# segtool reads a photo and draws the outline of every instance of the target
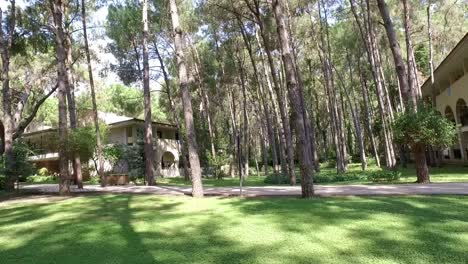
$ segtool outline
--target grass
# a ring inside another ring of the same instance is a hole
[[[326,198],[319,198],[311,200],[287,199],[226,199],[216,198],[194,199],[186,197],[162,197],[143,195],[95,195],[78,197],[62,200],[43,201],[37,198],[26,200],[0,201],[0,258],[2,264],[17,263],[255,263],[466,263],[468,254],[468,196]]]

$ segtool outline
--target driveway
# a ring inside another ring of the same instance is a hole
[[[468,195],[468,183],[433,183],[429,184],[395,184],[363,185],[315,185],[315,194],[319,196],[346,196],[411,195]],[[72,193],[119,193],[142,194],[175,195],[191,195],[191,187],[173,186],[137,186],[133,185],[100,187],[99,185],[85,185],[85,189],[77,189],[76,186],[72,186]],[[241,194],[246,197],[261,197],[284,196],[301,196],[301,186],[264,186],[260,187],[244,187]],[[239,187],[204,187],[205,196],[240,196],[240,191]],[[48,194],[49,193],[58,193],[58,184],[34,184],[30,185],[24,185],[20,188],[28,192]]]

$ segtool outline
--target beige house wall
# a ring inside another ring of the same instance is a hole
[[[449,87],[442,87],[441,92],[436,98],[436,103],[437,109],[441,114],[445,116],[446,110],[448,106],[454,114],[458,131],[458,139],[456,143],[450,148],[448,150],[450,158],[445,160],[454,163],[465,162],[467,161],[468,137],[468,126],[462,126],[458,117],[460,112],[457,112],[457,101],[462,98],[468,104],[468,75],[465,71],[465,74],[456,81],[452,81]],[[456,159],[454,153],[456,149],[460,149],[462,158],[460,159]]]

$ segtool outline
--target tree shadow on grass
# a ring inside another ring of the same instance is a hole
[[[255,250],[241,245],[229,239],[222,234],[222,225],[228,220],[219,215],[210,220],[210,213],[200,216],[191,216],[177,208],[181,203],[178,199],[158,198],[154,196],[147,196],[151,203],[141,203],[146,197],[140,196],[136,199],[130,195],[101,195],[65,201],[55,204],[28,205],[11,208],[0,208],[0,215],[4,216],[0,225],[0,232],[7,236],[3,242],[0,237],[0,262],[4,264],[11,263],[236,263],[255,262]]]
[[[277,228],[293,236],[309,236],[310,238],[303,246],[313,246],[321,243],[323,252],[309,252],[305,255],[312,255],[324,263],[330,262],[330,255],[336,256],[335,262],[352,263],[377,262],[424,263],[466,263],[468,256],[468,198],[453,196],[451,197],[375,197],[353,198],[319,198],[312,200],[286,199],[282,200],[261,199],[249,200],[231,200],[231,204],[247,215],[260,215],[276,223]]]

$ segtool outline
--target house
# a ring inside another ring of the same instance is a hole
[[[450,120],[456,125],[458,134],[457,141],[453,146],[442,151],[442,160],[446,163],[468,164],[468,109],[467,105],[468,99],[468,33],[463,38],[434,71],[434,88],[436,96],[436,109]],[[422,85],[422,92],[423,96],[426,100],[431,101],[432,91],[431,79],[430,78]]]
[[[156,175],[164,177],[175,177],[180,175],[179,164],[180,148],[178,138],[178,134],[176,126],[171,124],[158,122],[153,122],[153,129],[156,169]],[[31,124],[26,130],[22,138],[26,142],[34,149],[34,153],[30,158],[36,168],[47,168],[49,172],[59,173],[58,136],[58,129],[38,124]],[[133,145],[137,143],[137,138],[143,138],[144,120],[136,118],[121,116],[111,113],[98,112],[98,116],[101,121],[106,124],[108,132],[108,144],[116,144]],[[118,166],[114,166],[107,160],[105,164],[105,171],[109,174],[115,173],[124,174],[128,173],[128,166],[121,166],[126,163],[123,159]],[[89,113],[80,118],[81,125],[88,124],[92,124],[92,115]],[[87,168],[92,167],[91,171],[95,171],[95,166],[93,161],[86,162],[82,161],[83,165],[83,171],[88,172]],[[89,176],[84,173],[85,178]]]

